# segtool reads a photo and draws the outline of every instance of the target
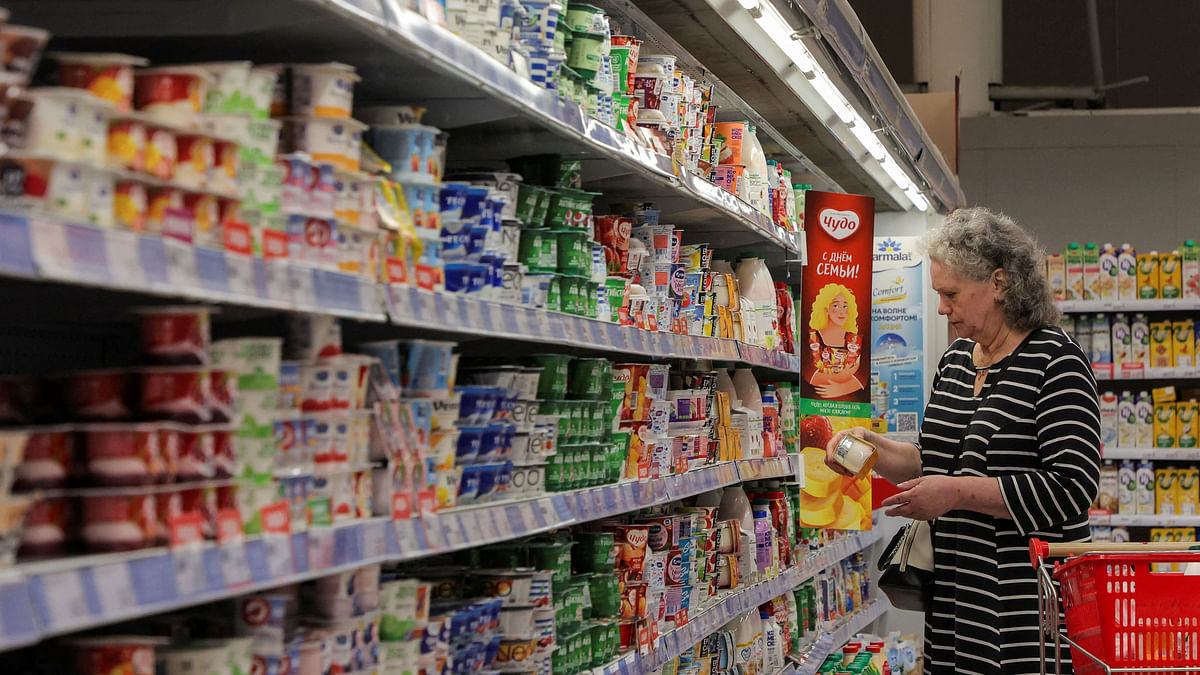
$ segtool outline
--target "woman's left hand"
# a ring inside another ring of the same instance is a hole
[[[863,387],[857,379],[851,379],[844,382],[822,385],[816,385],[814,388],[820,398],[825,399],[835,398],[857,391]]]
[[[907,517],[916,520],[933,520],[958,507],[959,488],[957,477],[941,475],[921,476],[896,486],[903,491],[882,501],[883,507],[891,507],[885,515]]]

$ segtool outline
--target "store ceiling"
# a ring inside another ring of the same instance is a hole
[[[1111,90],[1097,107],[1122,108],[1200,107],[1200,41],[1195,39],[1195,27],[1200,24],[1200,3],[1193,0],[1097,0],[1104,79],[1110,83],[1146,75],[1150,82]],[[1089,43],[1086,0],[1003,0],[1003,84],[1011,86],[1086,86],[1092,84],[1092,65]],[[898,84],[914,84],[912,0],[849,0]],[[1081,101],[1058,101],[1057,106],[1085,107]],[[1001,109],[1010,110],[1030,103],[1004,104]]]

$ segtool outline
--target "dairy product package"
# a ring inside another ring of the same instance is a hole
[[[1100,438],[1102,447],[1115,447],[1118,443],[1118,425],[1119,405],[1118,396],[1115,392],[1107,391],[1100,394],[1101,433]]]
[[[1132,362],[1132,349],[1129,318],[1126,314],[1118,313],[1113,317],[1110,334],[1111,336],[1112,362],[1118,370],[1123,364]]]
[[[1137,481],[1137,465],[1131,460],[1126,460],[1121,462],[1118,468],[1118,513],[1122,515],[1132,515],[1137,513],[1138,486]]]
[[[1123,391],[1118,397],[1117,424],[1117,440],[1116,447],[1126,448],[1135,447],[1137,443],[1137,419],[1135,409],[1135,399],[1131,391]]]
[[[1137,485],[1137,515],[1155,515],[1155,497],[1156,491],[1155,482],[1155,471],[1153,463],[1147,459],[1138,463],[1136,475]]]
[[[1118,270],[1117,293],[1118,299],[1125,300],[1130,300],[1138,298],[1137,287],[1137,263],[1135,250],[1130,244],[1124,243],[1118,251]]]

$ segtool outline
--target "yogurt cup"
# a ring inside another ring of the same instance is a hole
[[[0,42],[4,45],[2,62],[5,71],[19,75],[27,84],[37,69],[43,50],[50,37],[49,31],[38,28],[9,24],[5,24],[0,27]]]
[[[279,76],[278,70],[269,66],[252,68],[247,76],[244,101],[245,111],[258,120],[264,120],[270,117],[273,96]]]
[[[291,111],[292,115],[332,118],[350,118],[353,105],[353,87],[361,78],[356,74],[353,66],[335,62],[323,64],[294,64],[290,66],[292,82]]]
[[[176,468],[176,478],[182,482],[209,480],[216,476],[216,441],[212,427],[205,425],[178,425],[172,428],[178,445]]]
[[[58,79],[62,86],[87,90],[93,95],[114,104],[119,111],[128,112],[132,110],[134,91],[134,68],[148,66],[148,60],[140,57],[114,53],[53,52],[48,55],[58,63]]]
[[[105,636],[101,637],[71,640],[70,644],[76,655],[76,671],[80,673],[120,673],[124,675],[155,675],[156,648],[166,644],[166,639],[160,638],[133,636]]]
[[[165,127],[148,122],[145,126],[146,138],[144,160],[144,171],[154,177],[164,180],[170,180],[174,178],[175,173],[178,162],[178,150],[175,131]]]
[[[410,183],[414,182],[431,183],[436,181],[436,160],[434,156],[434,143],[439,130],[433,127],[416,124],[372,128],[371,135],[372,147],[379,156],[392,167],[390,178],[395,181]]]
[[[211,394],[211,382],[208,369],[192,367],[155,367],[140,369],[141,393],[140,411],[145,415],[194,424],[211,420],[210,402]]]
[[[360,167],[362,133],[368,127],[362,123],[352,119],[313,117],[288,117],[283,119],[281,142],[283,152],[307,152],[315,162],[328,162],[349,171],[357,172]]]
[[[113,420],[131,417],[133,410],[130,403],[133,391],[130,371],[113,369],[78,372],[67,377],[64,383],[64,393],[68,412],[76,419],[101,420]]]
[[[213,82],[212,76],[202,68],[183,66],[164,66],[153,68],[139,69],[135,74],[135,107],[164,124],[187,129],[195,128],[199,125],[201,112],[209,88]]]
[[[150,493],[136,493],[84,497],[81,501],[82,524],[81,536],[88,550],[96,553],[132,550],[154,545],[157,535],[157,518],[154,495]]]
[[[107,122],[112,110],[112,104],[83,90],[66,87],[46,87],[29,89],[15,97],[9,104],[9,118],[5,128],[4,140],[12,149],[68,160],[77,160],[98,166],[105,164],[107,141]]]
[[[21,538],[18,554],[20,558],[59,556],[65,554],[75,535],[76,512],[73,500],[68,498],[43,498],[35,501],[25,516],[21,532]]]
[[[76,469],[74,427],[64,425],[55,427],[40,426],[31,428],[25,446],[24,456],[15,469],[14,487],[21,490],[58,488],[67,485]]]
[[[86,472],[89,480],[93,485],[108,486],[141,486],[163,481],[168,478],[168,469],[161,442],[159,425],[155,423],[136,424],[97,424],[81,426]]]
[[[201,365],[207,362],[211,342],[210,335],[210,311],[207,307],[177,305],[139,309],[141,329],[141,354],[153,363],[165,365]]]
[[[183,65],[200,69],[208,73],[211,78],[211,83],[204,98],[203,113],[211,114],[248,113],[251,108],[247,100],[248,80],[252,63],[248,61],[229,61],[225,62],[196,63]]]
[[[176,134],[177,162],[174,180],[185,188],[204,189],[208,184],[209,176],[215,166],[215,152],[212,138],[204,134]]]

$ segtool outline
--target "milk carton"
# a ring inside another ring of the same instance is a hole
[[[1178,447],[1177,406],[1173,401],[1166,403],[1155,403],[1154,408],[1154,415],[1153,424],[1154,442],[1153,447],[1160,448],[1169,448]]]
[[[1194,240],[1186,240],[1180,250],[1183,286],[1183,298],[1200,298],[1200,249]]]
[[[1125,300],[1130,300],[1138,298],[1137,283],[1137,263],[1135,250],[1130,244],[1124,243],[1118,251],[1118,276],[1117,291],[1118,299]]]
[[[1110,243],[1106,243],[1100,248],[1099,261],[1099,280],[1098,284],[1099,300],[1117,300],[1117,288],[1120,270],[1119,271],[1118,250]]]
[[[1176,488],[1178,472],[1173,466],[1165,469],[1156,469],[1155,474],[1155,496],[1156,514],[1161,515],[1176,515]]]
[[[1172,321],[1172,365],[1177,368],[1190,368],[1194,367],[1195,343],[1195,322],[1191,319]]]
[[[1083,256],[1083,277],[1084,287],[1082,300],[1098,300],[1101,283],[1100,266],[1100,254],[1096,243],[1088,242],[1085,246]]]
[[[1150,460],[1144,460],[1138,463],[1136,474],[1137,486],[1137,515],[1155,515],[1155,497],[1156,491],[1154,466]]]
[[[1117,423],[1117,442],[1116,447],[1126,448],[1137,447],[1137,419],[1135,409],[1135,399],[1131,391],[1122,391],[1118,398]]]
[[[1118,509],[1119,485],[1119,468],[1110,461],[1102,465],[1099,476],[1099,491],[1093,507],[1115,513]]]
[[[1047,255],[1046,262],[1046,268],[1047,280],[1051,290],[1053,299],[1057,301],[1067,300],[1066,262],[1063,254],[1056,254]]]
[[[1083,252],[1077,242],[1071,242],[1065,252],[1067,300],[1082,300],[1084,296],[1084,269]]]
[[[1122,515],[1134,515],[1137,511],[1138,486],[1136,476],[1137,468],[1135,463],[1131,460],[1126,460],[1121,462],[1118,468],[1118,512]]]
[[[1111,328],[1111,345],[1113,356],[1112,360],[1118,370],[1122,364],[1132,363],[1132,348],[1129,317],[1125,314],[1119,313],[1113,317]]]
[[[1195,399],[1177,403],[1177,423],[1178,433],[1177,442],[1179,448],[1194,448],[1198,446],[1198,439],[1200,439],[1200,406]]]
[[[1100,394],[1101,440],[1102,447],[1116,447],[1118,440],[1118,397],[1115,392],[1107,391]]]
[[[1177,481],[1177,493],[1176,512],[1181,515],[1197,515],[1200,504],[1200,468],[1191,467],[1179,470]]]
[[[1150,328],[1146,315],[1138,313],[1134,315],[1130,325],[1131,339],[1131,345],[1132,349],[1130,363],[1150,366]]]
[[[1159,256],[1157,251],[1151,251],[1149,254],[1137,254],[1137,279],[1138,299],[1156,299],[1160,297],[1159,264]]]
[[[1137,418],[1137,434],[1135,447],[1144,448],[1154,447],[1154,406],[1149,392],[1142,391],[1138,393],[1135,403],[1135,414]]]
[[[1077,322],[1074,315],[1064,313],[1060,315],[1060,327],[1067,336],[1078,344],[1077,329]]]
[[[1092,363],[1108,364],[1113,362],[1113,349],[1111,337],[1111,328],[1107,314],[1099,313],[1091,318],[1091,359]]]
[[[1130,533],[1127,527],[1123,526],[1116,526],[1112,528],[1112,539],[1113,543],[1127,543],[1131,541],[1130,537]]]
[[[1180,254],[1178,250],[1174,250],[1169,253],[1161,254],[1159,258],[1159,297],[1165,299],[1179,299],[1182,295],[1183,279]]]
[[[1092,323],[1089,317],[1085,315],[1080,315],[1076,320],[1075,338],[1081,349],[1086,359],[1091,360],[1093,355],[1092,344],[1093,344]]]
[[[1172,325],[1170,321],[1150,323],[1150,357],[1149,366],[1155,368],[1168,368],[1173,366],[1172,359],[1173,354]]]

